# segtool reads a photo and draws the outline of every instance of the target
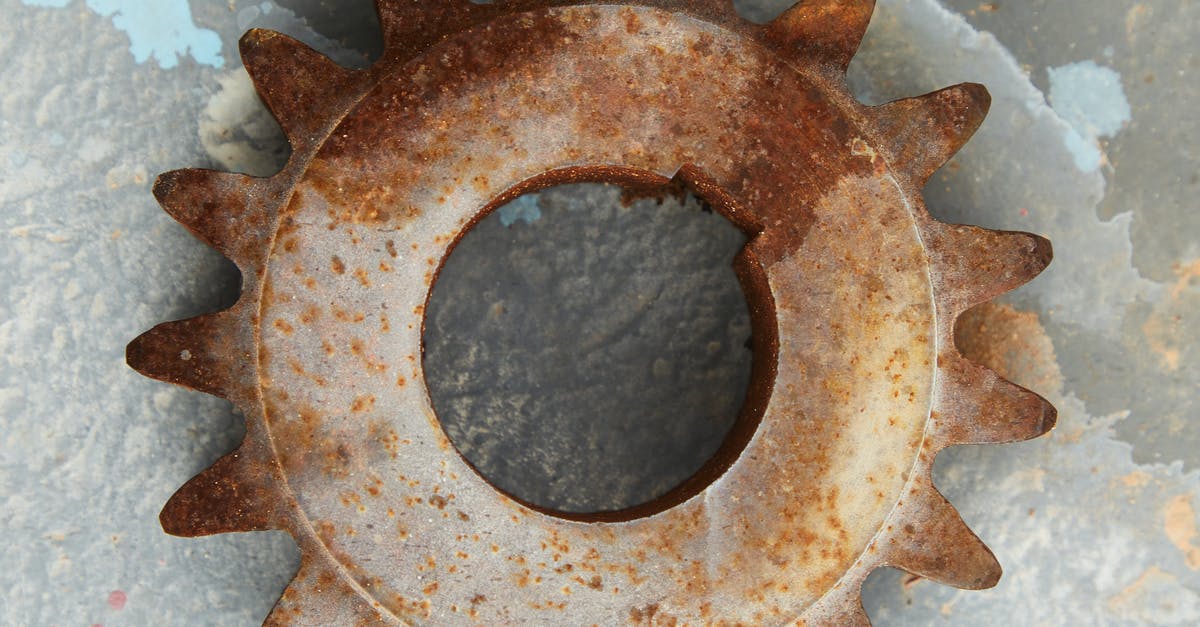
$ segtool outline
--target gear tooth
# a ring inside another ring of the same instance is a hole
[[[220,459],[212,466],[190,480],[173,495],[160,513],[160,523],[167,533],[183,537],[196,537],[231,532],[257,531],[282,528],[275,520],[273,504],[279,499],[271,490],[274,476],[264,459],[252,446],[245,444],[238,450]]]
[[[353,588],[346,582],[345,575],[336,567],[326,563],[312,551],[304,550],[301,568],[286,588],[264,623],[264,627],[319,627],[332,624],[374,625],[383,623],[381,612],[364,599],[360,591]],[[300,541],[303,550],[304,541]]]
[[[886,147],[891,153],[890,163],[892,167],[905,172],[919,185],[923,185],[932,175],[964,146],[983,122],[990,108],[991,97],[985,86],[974,83],[963,83],[921,96],[899,100],[875,107],[876,119]]]
[[[915,481],[908,495],[898,506],[894,514],[906,523],[891,529],[889,536],[880,541],[885,564],[946,585],[969,590],[985,589],[995,586],[1001,577],[1002,569],[991,550],[970,530],[957,511],[932,484],[926,471],[925,475]]]
[[[935,407],[934,430],[934,443],[938,449],[961,444],[996,444],[1023,441],[1038,437],[1050,431],[1056,425],[1057,411],[1046,399],[1004,379],[990,369],[976,364],[955,353],[939,358],[940,392]]]
[[[1027,283],[1040,274],[1049,264],[1053,257],[1053,250],[1049,241],[1037,235],[1019,232],[997,231],[971,226],[932,222],[924,229],[926,246],[939,286],[939,304],[955,316],[975,306]]]
[[[466,29],[471,24],[473,16],[485,12],[493,12],[497,9],[492,5],[478,5],[466,0],[445,0],[435,3],[424,0],[376,0],[376,8],[384,35],[385,55],[405,59],[414,57],[443,38]]]
[[[295,151],[302,151],[318,144],[327,128],[335,120],[323,112],[339,109],[341,105],[359,93],[358,87],[365,81],[366,73],[345,68],[299,41],[275,31],[255,29],[246,33],[239,42],[243,63],[252,80],[261,99],[281,126]]]
[[[270,207],[269,181],[244,175],[197,169],[188,169],[165,173],[156,180],[153,192],[163,209],[197,237],[235,262],[244,272],[256,269],[263,252],[261,242],[266,241],[274,227],[274,211]]]
[[[232,400],[243,398],[245,391],[235,382],[248,380],[244,371],[249,368],[249,357],[238,326],[250,326],[238,321],[238,309],[183,320],[160,324],[133,340],[126,348],[126,360],[131,367],[148,377],[172,383]]]
[[[869,24],[875,8],[875,0],[804,0],[796,4],[767,25],[766,33],[768,40],[786,54],[801,60],[818,60],[832,65],[841,73],[845,72],[859,47]]]

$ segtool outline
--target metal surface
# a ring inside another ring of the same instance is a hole
[[[805,2],[763,27],[741,20],[724,1],[582,5],[555,2],[459,3],[380,2],[387,51],[366,71],[346,71],[286,36],[254,30],[243,41],[243,57],[263,99],[283,126],[295,151],[283,172],[265,179],[193,170],[164,175],[154,189],[166,210],[239,265],[244,277],[242,299],[227,312],[160,326],[129,345],[129,363],[145,374],[229,398],[247,414],[243,446],[181,489],[162,512],[163,527],[179,536],[277,528],[290,532],[303,550],[303,566],[267,622],[306,625],[362,621],[540,623],[582,620],[604,624],[867,622],[858,596],[865,575],[884,564],[963,588],[990,587],[1000,576],[996,562],[928,478],[935,453],[950,445],[1015,441],[1040,435],[1054,425],[1054,410],[1044,400],[961,358],[953,344],[957,315],[1034,277],[1050,260],[1049,244],[1036,236],[941,224],[928,216],[918,190],[982,122],[989,97],[975,84],[875,107],[858,104],[845,88],[844,73],[871,15],[872,2]],[[460,236],[485,213],[522,193],[565,182],[612,181],[643,189],[681,181],[752,237],[736,264],[751,306],[755,352],[754,381],[733,434],[707,468],[661,499],[634,509],[583,516],[536,510],[492,488],[460,457],[442,431],[424,385],[421,351],[424,306],[438,269]]]

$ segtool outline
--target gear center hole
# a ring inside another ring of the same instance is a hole
[[[464,235],[441,268],[426,309],[424,336],[425,380],[444,431],[461,454],[492,485],[512,497],[546,512],[565,516],[625,512],[628,519],[670,507],[675,502],[654,506],[687,482],[702,490],[723,468],[701,478],[729,448],[748,391],[755,356],[750,347],[753,322],[732,261],[746,243],[748,235],[683,187],[664,188],[658,196],[636,198],[615,184],[583,183],[556,186],[520,196],[491,212]]]

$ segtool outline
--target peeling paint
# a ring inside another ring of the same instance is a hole
[[[541,218],[541,211],[538,205],[538,194],[527,194],[517,198],[501,207],[499,211],[500,220],[504,227],[509,227],[517,222],[521,221],[527,224],[532,224]]]
[[[221,53],[222,41],[215,31],[195,26],[188,0],[87,0],[86,6],[101,17],[111,18],[114,26],[130,37],[130,51],[139,65],[153,58],[164,69],[175,68],[182,57],[190,56],[199,64],[223,68],[225,61]],[[70,0],[22,0],[25,5],[48,8],[63,8],[71,4]]]
[[[1048,69],[1050,89],[1049,98],[1053,110],[1072,127],[1063,140],[1074,158],[1076,166],[1083,172],[1097,170],[1105,160],[1098,143],[1101,138],[1114,137],[1131,119],[1131,107],[1122,86],[1120,73],[1089,60]]]

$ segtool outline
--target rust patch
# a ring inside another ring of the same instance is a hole
[[[1192,495],[1181,495],[1172,499],[1164,509],[1164,532],[1170,540],[1182,554],[1188,567],[1193,570],[1200,570],[1200,547],[1195,541],[1198,534],[1196,511],[1192,508]]]

